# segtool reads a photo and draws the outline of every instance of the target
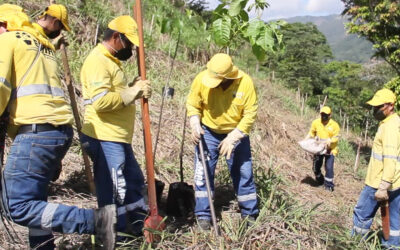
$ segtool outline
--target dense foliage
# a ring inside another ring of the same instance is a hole
[[[342,0],[345,4],[346,8],[343,12],[351,17],[351,21],[348,26],[348,30],[352,33],[356,33],[366,38],[373,43],[376,50],[376,56],[384,59],[387,63],[391,65],[398,75],[400,75],[400,5],[398,0],[382,0],[378,1],[362,0]],[[387,86],[394,90],[399,96],[400,92],[400,79],[398,76],[390,81]]]

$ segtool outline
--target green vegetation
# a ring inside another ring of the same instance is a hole
[[[350,23],[347,25],[349,32],[358,34],[372,42],[376,51],[375,55],[385,60],[394,69],[397,74],[386,86],[390,88],[398,95],[400,94],[400,45],[399,26],[400,22],[399,18],[400,14],[400,7],[398,1],[392,0],[373,1],[359,0],[342,0],[346,8],[344,12],[345,13],[350,16]],[[396,107],[400,107],[399,100]]]
[[[330,15],[328,16],[302,16],[285,19],[283,19],[289,23],[293,23],[297,22],[304,23],[312,23],[316,25],[319,31],[321,31],[326,37],[328,43],[331,48],[335,60],[342,61],[349,61],[362,64],[370,62],[374,52],[372,47],[372,43],[364,38],[362,38],[355,34],[348,34],[345,28],[346,23],[348,22],[346,16],[336,15]]]

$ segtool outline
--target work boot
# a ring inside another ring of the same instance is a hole
[[[201,230],[202,231],[210,231],[211,229],[211,222],[209,220],[205,219],[197,219],[197,223],[199,227]]]
[[[316,181],[319,186],[323,185],[324,183],[324,177],[321,173],[319,176],[316,176]]]
[[[117,219],[116,206],[113,204],[111,204],[95,210],[94,214],[95,222],[95,233],[100,239],[103,244],[102,249],[109,250],[115,249],[116,239],[116,227]]]
[[[330,186],[325,186],[325,190],[332,192],[334,191],[334,187]]]

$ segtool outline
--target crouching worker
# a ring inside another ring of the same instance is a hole
[[[233,65],[231,56],[220,53],[213,56],[207,65],[207,69],[198,74],[193,81],[186,105],[191,128],[192,138],[196,145],[202,139],[206,156],[210,183],[212,191],[214,191],[214,175],[219,155],[225,157],[230,171],[242,216],[253,223],[258,215],[256,187],[253,178],[250,141],[248,135],[255,120],[257,111],[257,100],[255,88],[250,77]],[[205,230],[210,229],[211,223],[210,207],[207,195],[206,183],[198,146],[196,146],[195,163],[195,197],[196,201],[195,213],[199,226]]]
[[[372,150],[365,181],[365,186],[361,192],[358,202],[353,212],[353,227],[352,234],[367,236],[373,221],[373,219],[379,207],[381,202],[389,202],[390,233],[389,240],[382,239],[382,245],[387,248],[396,249],[400,248],[400,164],[399,160],[400,146],[400,117],[395,113],[394,104],[396,101],[396,97],[394,93],[387,89],[381,89],[375,93],[374,97],[366,103],[373,107],[373,114],[375,119],[379,121],[379,126],[373,142]]]
[[[96,46],[87,57],[81,69],[81,79],[85,108],[85,112],[81,139],[83,147],[93,161],[94,167],[94,177],[98,206],[102,207],[111,204],[116,204],[118,208],[118,220],[117,227],[118,231],[131,233],[135,235],[141,235],[144,221],[148,209],[142,193],[144,186],[144,176],[134,155],[131,144],[133,135],[136,109],[134,101],[144,97],[149,98],[151,94],[150,81],[137,80],[132,83],[127,81],[122,68],[122,62],[132,57],[132,49],[139,44],[136,22],[129,16],[120,16],[111,21],[104,33],[104,41]]]
[[[67,27],[63,26],[67,19],[67,9],[61,5],[51,5],[42,16],[53,15],[45,20],[42,17],[39,21],[38,31],[32,28],[18,30],[7,32],[0,35],[0,46],[3,50],[0,54],[0,113],[9,112],[8,135],[14,139],[7,160],[2,179],[2,200],[7,215],[16,223],[29,228],[29,239],[30,247],[36,249],[55,249],[54,240],[52,232],[88,234],[97,234],[101,237],[106,248],[111,249],[115,241],[116,211],[115,206],[106,207],[100,210],[88,209],[83,209],[73,206],[47,202],[48,196],[48,185],[57,171],[71,143],[73,135],[72,124],[73,118],[71,109],[66,99],[57,71],[57,64],[55,53],[47,35],[53,32],[59,32]]]

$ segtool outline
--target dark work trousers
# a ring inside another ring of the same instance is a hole
[[[334,155],[330,154],[325,154],[323,155],[316,155],[314,156],[313,167],[313,171],[317,180],[323,177],[321,170],[322,165],[325,158],[325,174],[324,183],[325,187],[334,187],[333,179],[334,177],[334,169],[333,171],[334,165]]]

